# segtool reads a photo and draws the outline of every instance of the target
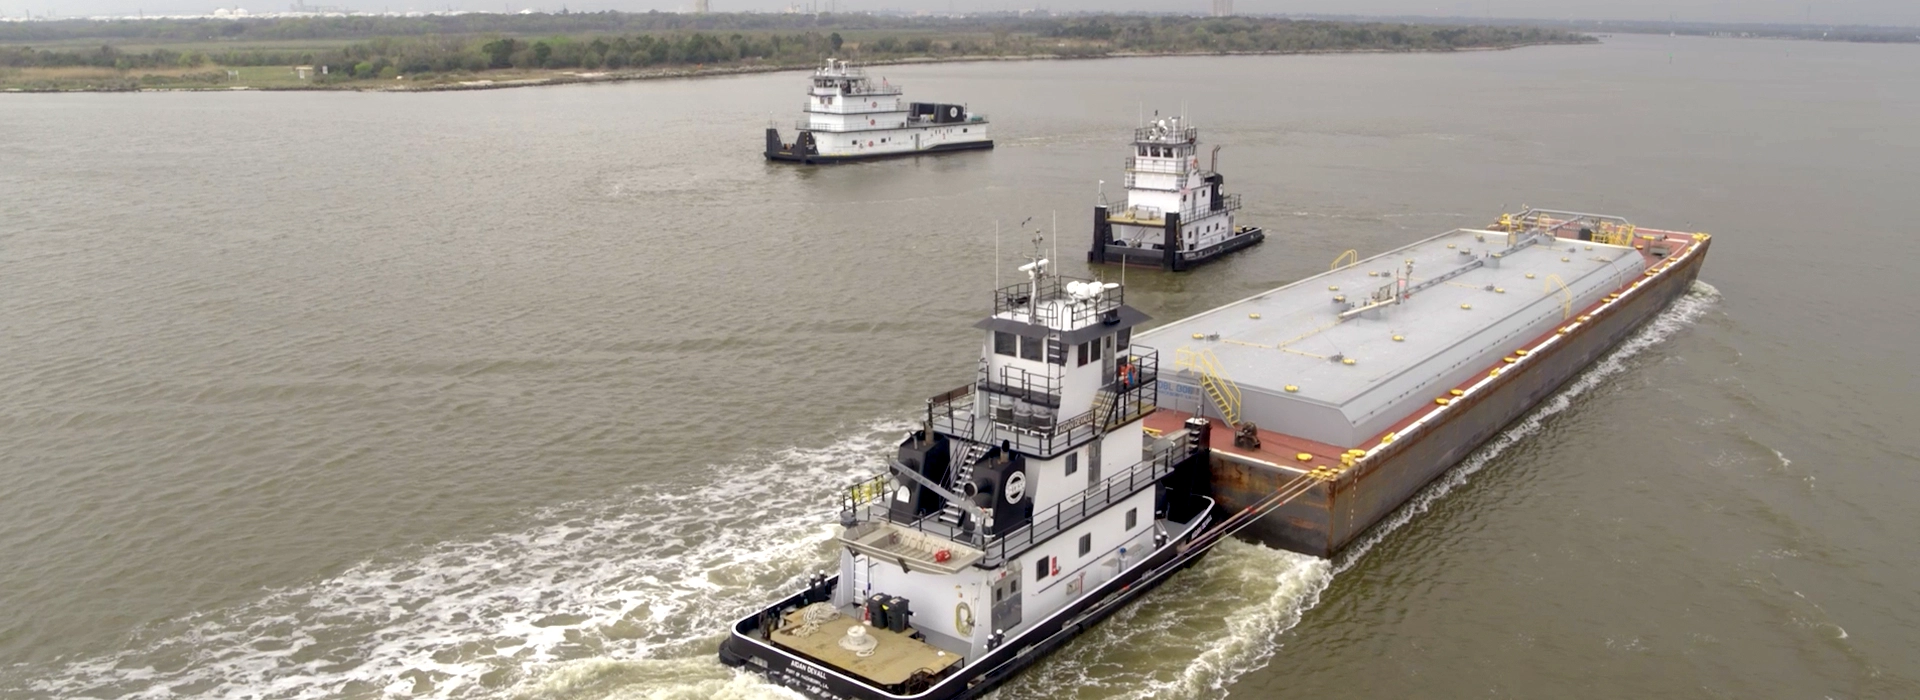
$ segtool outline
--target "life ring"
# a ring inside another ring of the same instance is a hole
[[[974,619],[970,607],[964,602],[959,602],[955,608],[955,629],[962,636],[970,635],[974,626]]]

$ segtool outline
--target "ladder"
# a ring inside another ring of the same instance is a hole
[[[1103,387],[1096,392],[1094,399],[1094,424],[1099,431],[1103,433],[1109,429],[1109,421],[1118,410],[1118,396],[1115,392]]]
[[[1216,356],[1211,349],[1205,348],[1196,351],[1181,347],[1176,353],[1176,368],[1192,370],[1199,375],[1201,388],[1206,392],[1229,426],[1238,426],[1241,403],[1241,392],[1236,383],[1226,376]]]
[[[965,449],[954,451],[950,469],[950,486],[954,491],[964,493],[964,484],[971,480],[972,468],[991,448],[988,444],[969,441]],[[966,510],[959,504],[949,501],[945,505],[941,513],[936,516],[939,521],[957,529]]]

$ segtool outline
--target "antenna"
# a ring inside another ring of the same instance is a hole
[[[1052,211],[1052,258],[1057,261],[1059,259],[1058,250],[1058,241],[1059,239],[1057,227],[1057,210]]]
[[[992,262],[995,278],[995,285],[994,287],[996,294],[1000,288],[1000,270],[998,266],[999,258],[1001,257],[1000,242],[1000,229],[998,220],[996,218],[995,223],[995,255]]]

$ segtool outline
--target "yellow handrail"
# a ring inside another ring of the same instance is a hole
[[[1348,266],[1358,264],[1357,249],[1349,249],[1338,256],[1330,266],[1330,271],[1339,269],[1343,266],[1341,261],[1346,261]]]
[[[1563,296],[1563,320],[1571,316],[1571,307],[1573,296],[1560,277],[1556,274],[1550,274],[1545,277],[1544,292],[1551,294],[1557,285]]]
[[[1238,425],[1242,398],[1241,390],[1231,379],[1227,378],[1216,356],[1210,349],[1204,348],[1197,350],[1183,347],[1176,350],[1176,368],[1192,370],[1200,374],[1202,389],[1207,393],[1221,413],[1221,417],[1231,425]]]

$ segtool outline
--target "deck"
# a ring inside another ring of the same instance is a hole
[[[1261,446],[1251,449],[1234,446],[1234,429],[1218,418],[1208,417],[1211,426],[1207,447],[1217,453],[1224,453],[1288,469],[1308,471],[1315,467],[1337,465],[1346,450],[1340,447],[1264,429],[1256,429]],[[1184,422],[1193,414],[1177,410],[1162,408],[1149,415],[1142,424],[1147,430],[1160,434],[1184,429]],[[1308,459],[1301,459],[1301,455],[1307,455]]]
[[[796,610],[786,614],[779,629],[772,633],[771,641],[780,646],[793,650],[845,672],[881,686],[894,686],[907,682],[915,672],[925,670],[929,678],[936,678],[963,660],[960,655],[942,650],[912,637],[914,630],[910,627],[903,633],[867,626],[866,631],[877,643],[870,656],[861,656],[840,646],[839,642],[850,627],[867,625],[863,621],[843,613],[810,629],[803,618],[804,610]]]

